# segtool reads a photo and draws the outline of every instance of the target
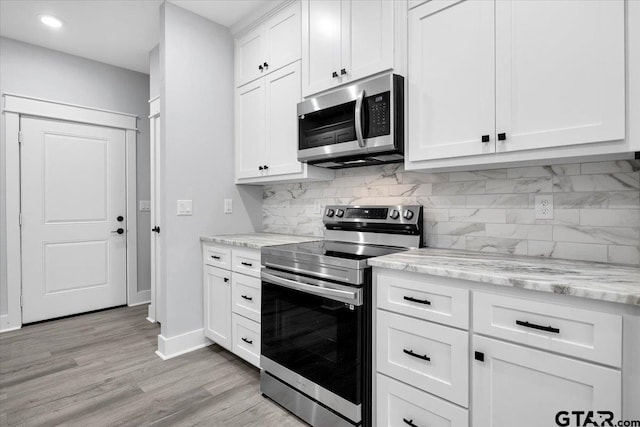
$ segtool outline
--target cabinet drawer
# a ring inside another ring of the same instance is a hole
[[[261,332],[260,328],[260,324],[237,314],[233,312],[232,318],[233,352],[255,366],[259,368],[260,358],[260,336]]]
[[[468,411],[443,400],[409,386],[405,384],[377,373],[377,425],[383,426],[406,427],[411,423],[417,426],[431,426],[468,427]]]
[[[378,371],[463,406],[468,407],[468,333],[429,322],[378,310],[377,315],[377,361]]]
[[[212,266],[229,270],[231,269],[231,249],[227,247],[215,245],[205,244],[203,247],[203,260],[204,264]]]
[[[234,272],[238,272],[256,277],[260,277],[260,250],[256,249],[234,249],[232,252],[232,269]]]
[[[261,320],[260,316],[261,312],[261,282],[260,278],[252,277],[241,274],[234,274],[232,278],[232,286],[233,312],[246,317],[254,321],[259,323]]]
[[[469,323],[469,290],[456,288],[441,283],[449,279],[420,274],[414,274],[398,272],[388,272],[384,270],[377,272],[377,307],[391,311],[461,328],[468,329]]]
[[[475,332],[573,356],[617,367],[621,367],[622,331],[622,318],[618,315],[589,311],[561,305],[485,293],[474,293],[474,328]]]

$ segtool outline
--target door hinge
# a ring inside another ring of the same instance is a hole
[[[22,143],[24,142],[23,133],[24,132],[20,131],[18,133],[18,143]]]
[[[22,226],[22,213],[19,213],[19,226]]]
[[[23,305],[23,296],[21,293],[20,298],[20,306],[22,309]]]

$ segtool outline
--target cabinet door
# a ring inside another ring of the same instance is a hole
[[[301,58],[301,22],[300,18],[301,8],[299,2],[295,2],[268,20],[265,24],[266,49],[264,62],[267,62],[267,72],[272,72]]]
[[[494,152],[495,83],[494,76],[494,1],[467,0],[456,3],[451,1],[430,2],[409,11],[409,59],[408,80],[409,130],[408,161],[416,161],[474,155]],[[482,135],[490,136],[490,142],[482,142]]]
[[[265,125],[265,96],[264,79],[260,79],[236,89],[236,112],[235,116],[236,150],[236,178],[244,178],[259,177],[263,175],[262,167],[265,163],[264,145]]]
[[[307,96],[328,89],[340,83],[340,77],[333,77],[333,72],[340,73],[341,25],[341,1],[333,0],[304,0],[302,4],[302,95]]]
[[[297,103],[301,101],[300,62],[298,61],[265,77],[267,107],[266,108],[266,149],[268,153],[268,172],[269,176],[292,173],[298,173],[302,171],[303,166],[297,159],[298,138]]]
[[[597,0],[582,2],[560,0],[546,2],[524,1],[496,1],[496,83],[497,87],[496,132],[506,134],[506,140],[497,142],[497,151],[520,150],[621,139],[625,138],[625,29],[624,2],[620,0]]]
[[[205,336],[206,336],[224,348],[231,350],[232,345],[231,324],[231,272],[221,269],[209,266],[205,266],[204,271],[204,297],[205,305],[204,309],[205,319]]]
[[[264,66],[261,70],[259,67],[267,60],[265,52],[265,34],[264,27],[260,27],[235,40],[235,64],[236,88],[244,84],[260,77],[264,74]]]
[[[339,72],[342,78],[342,82],[359,79],[373,74],[393,68],[394,24],[394,6],[392,0],[342,0],[342,13],[341,66]],[[346,74],[342,75],[343,68]]]
[[[488,338],[473,336],[473,350],[484,354],[484,361],[473,360],[472,367],[473,371],[472,414],[474,426],[493,427],[535,427],[556,425],[556,415],[560,411],[596,411],[601,410],[612,411],[617,419],[621,417],[621,376],[620,371]]]

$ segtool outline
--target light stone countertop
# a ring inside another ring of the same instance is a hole
[[[246,248],[259,249],[265,246],[270,246],[294,243],[300,243],[304,242],[322,240],[322,237],[312,236],[301,236],[285,234],[269,233],[260,233],[238,234],[219,235],[209,236],[201,236],[200,240],[204,242],[222,244]]]
[[[640,267],[601,263],[534,257],[506,255],[490,253],[441,249],[421,248],[370,259],[367,261],[371,266],[473,281],[503,286],[569,295],[585,298],[640,306]]]

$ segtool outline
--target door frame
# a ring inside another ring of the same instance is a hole
[[[21,115],[45,119],[53,119],[125,130],[126,173],[127,233],[126,280],[128,305],[136,305],[144,302],[139,294],[145,294],[148,300],[148,291],[138,292],[137,287],[137,224],[136,163],[137,115],[117,112],[10,93],[2,93],[5,128],[6,168],[5,172],[6,194],[6,233],[7,255],[7,314],[0,316],[0,332],[17,329],[22,326],[22,306],[21,302],[22,282],[21,235],[20,214],[21,210],[20,165],[20,147],[19,136]]]
[[[151,221],[150,225],[153,227],[161,227],[161,222],[160,211],[158,207],[160,203],[160,187],[161,183],[159,178],[160,160],[159,150],[160,148],[160,129],[157,130],[157,124],[160,119],[161,106],[160,95],[148,100],[150,113],[148,117],[150,121],[150,197]],[[152,231],[150,242],[151,246],[150,255],[151,278],[150,297],[150,303],[148,307],[148,313],[147,320],[154,323],[163,321],[162,289],[160,287],[161,277],[160,262],[161,248],[158,240],[160,235]]]

